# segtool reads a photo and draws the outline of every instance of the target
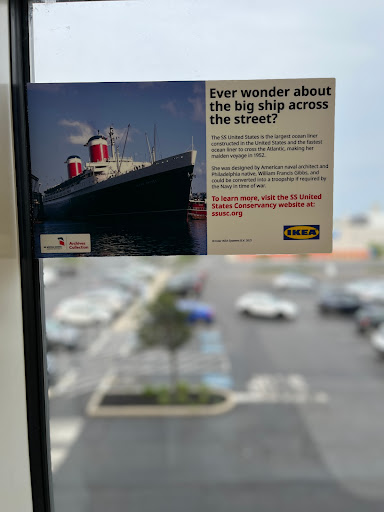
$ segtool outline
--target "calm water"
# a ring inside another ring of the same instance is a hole
[[[69,222],[65,221],[48,221],[35,225],[35,251],[36,257],[53,257],[64,256],[60,254],[41,255],[40,250],[40,234],[63,234],[90,233],[92,253],[84,256],[165,255],[192,255],[207,254],[207,226],[205,220],[191,220],[187,222],[182,219],[137,219],[128,218],[124,223],[119,219],[113,220]]]

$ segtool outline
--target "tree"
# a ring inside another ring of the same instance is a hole
[[[191,329],[187,321],[187,314],[178,310],[175,303],[175,296],[167,292],[162,292],[147,308],[147,316],[139,330],[139,339],[143,348],[156,348],[160,347],[166,349],[169,355],[170,377],[170,384],[171,392],[175,393],[178,380],[178,362],[177,351],[190,339]]]

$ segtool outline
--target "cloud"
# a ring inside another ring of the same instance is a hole
[[[116,145],[124,145],[125,139],[127,132],[127,127],[123,128],[121,128],[113,127],[113,129]],[[105,136],[108,140],[109,142],[109,136],[110,126],[106,126],[100,133]],[[132,127],[130,127],[127,141],[132,141],[132,131],[133,133]]]
[[[194,97],[192,97],[188,98],[188,102],[191,104],[193,109],[192,114],[192,120],[201,122],[205,122],[206,118],[205,107],[202,97],[198,96]]]
[[[79,145],[79,144],[83,145],[86,144],[90,137],[91,137],[97,133],[97,130],[91,127],[88,123],[63,119],[63,120],[59,121],[59,125],[67,127],[72,128],[74,133],[68,133],[67,140],[72,144]]]
[[[193,93],[197,95],[204,95],[205,93],[205,87],[204,83],[198,82],[197,82],[193,84]]]
[[[197,176],[205,176],[206,172],[206,166],[205,162],[200,162],[199,164],[195,165],[194,170],[194,174]]]
[[[107,138],[109,145],[109,137],[110,125],[106,126],[104,129],[99,131],[95,129],[89,124],[85,122],[64,119],[59,122],[59,125],[67,127],[71,129],[69,134],[67,136],[67,141],[75,145],[85,145],[91,137],[96,135],[99,133]],[[127,127],[121,128],[114,127],[115,144],[120,148],[120,152],[123,149],[127,132]],[[139,133],[137,129],[130,127],[128,135],[127,142],[132,142],[134,134]]]
[[[175,101],[173,100],[171,100],[166,103],[161,105],[161,108],[164,110],[168,111],[172,116],[177,117],[183,117],[184,113],[180,110],[179,110]]]

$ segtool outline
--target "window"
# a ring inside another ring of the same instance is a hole
[[[48,357],[50,439],[55,510],[79,512],[105,510],[166,511],[278,510],[292,504],[293,510],[382,510],[384,504],[382,436],[384,377],[382,333],[374,329],[384,320],[382,310],[371,314],[366,304],[383,304],[383,215],[374,202],[382,206],[380,160],[383,73],[381,69],[383,8],[380,3],[323,2],[317,6],[295,2],[214,2],[179,1],[32,3],[31,48],[32,81],[39,83],[322,77],[337,77],[334,210],[335,222],[333,256],[229,258],[219,257],[142,257],[45,259],[44,272],[52,278],[45,286],[46,345]],[[189,341],[173,352],[160,347],[160,328],[156,339],[140,328],[156,311],[147,307],[168,286],[176,294],[194,299],[186,304],[175,301],[175,311],[185,310]],[[277,299],[266,304],[247,301],[247,308],[236,307],[243,295],[253,291],[273,293]],[[87,129],[83,119],[65,119],[74,136]],[[143,402],[160,404],[140,413]],[[195,219],[192,236],[198,236],[200,219]],[[177,396],[178,410],[166,404]],[[364,214],[365,223],[356,223],[357,214]]]

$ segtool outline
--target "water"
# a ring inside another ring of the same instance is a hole
[[[155,218],[139,219],[128,217],[123,223],[121,219],[105,219],[91,222],[87,221],[70,222],[66,221],[49,221],[35,224],[35,256],[39,258],[44,257],[63,257],[63,254],[40,254],[40,234],[66,234],[87,233],[91,234],[91,244],[92,252],[83,256],[121,256],[140,255],[144,256],[157,255],[207,255],[207,227],[206,220],[194,220]],[[71,258],[76,255],[70,254]]]

